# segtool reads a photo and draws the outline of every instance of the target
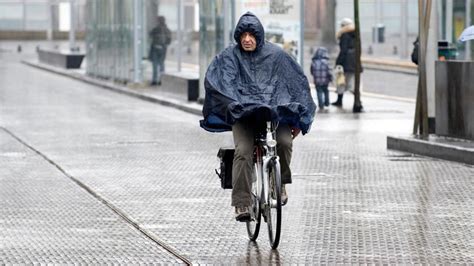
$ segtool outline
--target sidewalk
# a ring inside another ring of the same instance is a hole
[[[76,79],[99,87],[137,98],[167,106],[171,106],[184,111],[198,115],[202,115],[202,106],[196,102],[190,102],[184,101],[174,94],[161,91],[156,87],[151,87],[143,85],[137,86],[130,85],[130,86],[121,85],[112,81],[109,81],[90,77],[86,75],[84,69],[72,70],[64,69],[40,63],[36,60],[22,60],[22,63],[61,75]]]

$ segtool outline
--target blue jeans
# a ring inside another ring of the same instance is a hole
[[[152,48],[150,52],[150,58],[152,65],[152,82],[157,82],[161,81],[161,75],[164,71],[164,62],[166,54],[166,49],[159,50]]]
[[[328,87],[327,85],[325,86],[316,86],[316,89],[318,101],[318,105],[321,110],[322,108],[323,110],[324,106],[329,106],[329,94]]]

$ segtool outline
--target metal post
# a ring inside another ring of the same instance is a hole
[[[425,6],[426,12],[424,17],[425,21],[424,22],[425,28],[424,30],[426,33],[424,37],[425,38],[424,43],[424,54],[423,67],[424,71],[422,90],[421,97],[422,95],[422,103],[421,108],[422,116],[422,120],[421,122],[423,130],[421,134],[423,138],[427,138],[429,134],[428,113],[428,100],[427,67],[428,63],[427,58],[427,54],[428,48],[430,23],[431,19],[432,4],[432,0],[425,0],[426,2]]]
[[[177,71],[180,72],[181,72],[182,51],[182,9],[183,5],[182,4],[182,0],[178,0],[177,20],[177,26],[178,24],[177,31],[177,46],[175,50],[176,50],[177,58]]]
[[[304,0],[300,0],[300,38],[298,50],[298,59],[300,65],[304,70],[304,26],[305,20],[304,22],[305,8],[305,2]]]
[[[471,26],[471,0],[466,0],[466,20],[465,24],[466,24],[465,28]],[[466,43],[465,49],[465,60],[471,60],[471,43],[472,42],[468,41],[464,43]],[[457,35],[456,37],[458,37]]]
[[[52,40],[53,30],[53,18],[52,5],[51,1],[53,0],[48,0],[47,5],[48,26],[47,31],[47,40],[50,41]]]
[[[359,4],[359,0],[354,0],[354,13],[355,33],[356,37],[355,41],[355,45],[356,57],[355,62],[356,66],[354,80],[355,81],[354,88],[354,97],[353,112],[358,112],[362,111],[362,107],[360,91],[360,85],[361,63],[361,42],[360,35]]]
[[[408,45],[409,42],[408,37],[408,0],[402,0],[401,3],[401,20],[400,18],[401,26],[400,24],[401,30],[401,52],[400,54],[401,58],[407,58],[409,54],[409,50]]]
[[[232,28],[235,27],[236,23],[236,16],[235,11],[236,13],[235,9],[236,10],[235,4],[235,0],[231,0],[231,22]],[[231,32],[230,35],[231,36],[232,36]]]
[[[223,32],[224,40],[224,48],[226,48],[229,44],[229,29],[229,2],[225,0],[223,2],[223,22],[223,26],[224,34]]]
[[[418,23],[419,41],[418,64],[418,75],[417,94],[416,101],[415,114],[414,119],[413,134],[416,135],[421,132],[420,127],[422,118],[421,117],[421,107],[422,103],[421,98],[422,84],[421,79],[422,81],[422,64],[424,52],[423,41],[423,36],[424,32],[423,29],[424,27],[422,18],[424,14],[423,10],[424,4],[424,0],[418,0]]]
[[[75,0],[70,0],[70,21],[69,40],[69,47],[71,51],[74,51],[75,49],[75,20],[76,22],[75,15],[76,15],[75,8]]]
[[[23,9],[22,14],[22,25],[24,32],[26,29],[26,19],[27,21],[26,16],[26,0],[23,0],[22,5]]]
[[[451,43],[452,41],[453,43],[453,0],[446,0],[446,40]]]
[[[142,40],[141,35],[142,37],[141,16],[141,12],[142,0],[134,0],[133,5],[134,3],[134,9],[133,32],[133,42],[134,58],[134,62],[133,67],[134,71],[133,82],[137,84],[142,82],[142,76],[141,61],[142,57],[141,52],[142,51],[141,46]]]
[[[435,119],[435,62],[438,58],[438,49],[437,45],[438,41],[438,17],[437,8],[436,4],[431,4],[431,14],[430,18],[428,22],[429,31],[427,39],[425,64],[427,84],[426,90],[427,100],[427,104],[428,126],[427,130],[428,132],[435,127],[431,126]]]

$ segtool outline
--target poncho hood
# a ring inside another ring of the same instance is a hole
[[[245,32],[249,32],[253,34],[256,38],[257,46],[256,50],[259,50],[264,44],[265,40],[265,36],[264,29],[261,23],[257,17],[251,12],[248,12],[241,16],[238,22],[234,32],[234,38],[236,42],[239,46],[241,48],[240,40],[240,36]]]
[[[233,123],[270,112],[272,120],[300,128],[303,134],[307,133],[311,126],[316,108],[310,92],[309,83],[300,66],[285,52],[279,47],[271,43],[264,41],[264,33],[262,25],[258,19],[251,13],[246,13],[240,19],[236,27],[234,37],[238,44],[230,46],[215,57],[207,69],[204,82],[205,90],[205,98],[203,108],[204,119],[200,121],[201,127],[211,132],[231,131]],[[240,48],[240,34],[247,31],[252,33],[256,36],[257,48],[254,52],[247,52]]]

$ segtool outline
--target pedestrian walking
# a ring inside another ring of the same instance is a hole
[[[149,54],[149,59],[152,64],[152,79],[151,86],[161,85],[161,76],[165,69],[164,63],[166,56],[168,46],[171,42],[171,32],[167,26],[166,21],[164,16],[157,16],[157,25],[150,31],[149,35],[151,40],[151,44]]]
[[[310,72],[312,75],[314,80],[314,84],[316,88],[318,103],[319,110],[322,111],[328,106],[330,101],[328,87],[329,83],[333,81],[332,69],[329,65],[329,56],[328,51],[325,47],[321,47],[317,49],[312,58],[312,64],[311,62]]]
[[[356,55],[355,42],[356,38],[355,31],[355,26],[353,22],[350,18],[344,18],[341,22],[340,26],[341,26],[340,30],[337,33],[336,38],[339,42],[340,51],[336,60],[336,66],[338,65],[342,66],[344,72],[345,82],[345,86],[338,87],[337,91],[338,97],[336,101],[331,104],[335,106],[342,107],[343,105],[343,96],[346,91],[350,91],[354,92],[354,82],[356,67]],[[361,72],[362,70],[362,66],[360,66]]]
[[[316,107],[312,98],[308,82],[301,67],[281,48],[274,44],[265,41],[265,34],[263,26],[259,20],[254,14],[247,12],[239,20],[235,28],[234,37],[236,44],[228,47],[214,58],[207,70],[204,83],[206,92],[203,108],[204,120],[200,121],[203,128],[211,132],[232,131],[234,139],[235,149],[232,172],[233,184],[231,205],[235,207],[235,217],[237,221],[249,221],[252,202],[251,190],[252,180],[254,143],[255,137],[266,125],[265,120],[269,119],[279,124],[276,130],[277,150],[281,165],[281,199],[283,205],[288,199],[285,185],[292,182],[290,167],[293,139],[301,132],[306,135],[312,123]],[[270,118],[265,117],[268,110],[271,114]]]

